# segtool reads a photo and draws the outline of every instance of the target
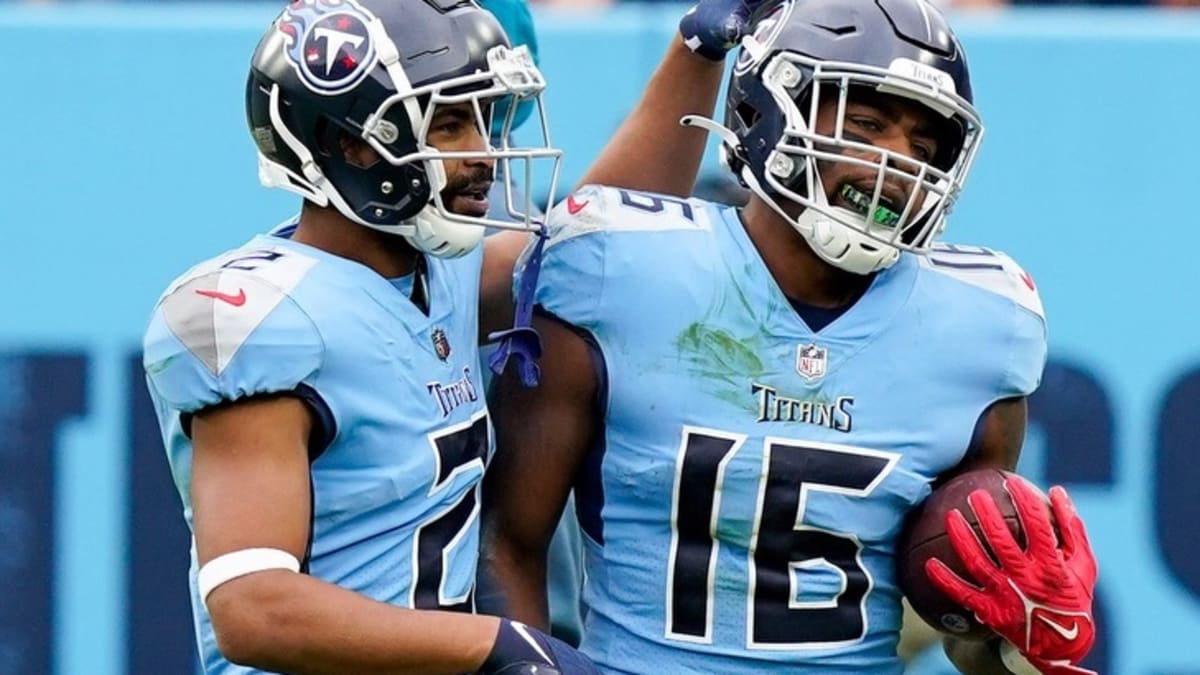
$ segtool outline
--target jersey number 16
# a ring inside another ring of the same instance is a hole
[[[828,531],[804,524],[807,496],[815,491],[865,498],[896,465],[900,455],[843,445],[765,438],[762,476],[758,489],[753,535],[750,541],[746,647],[767,650],[831,648],[860,641],[866,632],[865,600],[873,582],[860,560],[862,544],[853,534]],[[666,605],[666,638],[701,643],[712,643],[715,569],[718,557],[717,530],[725,468],[746,439],[745,435],[685,426],[676,467]],[[795,575],[815,566],[833,566],[843,581],[841,591],[828,601],[804,602],[796,600]]]

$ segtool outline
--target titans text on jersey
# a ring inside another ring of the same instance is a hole
[[[1027,277],[1007,255],[976,247],[941,247],[925,258],[903,253],[895,265],[877,274],[856,304],[819,331],[810,330],[777,286],[733,209],[698,201],[588,186],[553,212],[537,300],[540,309],[588,334],[605,390],[604,431],[576,486],[576,503],[586,542],[584,651],[609,673],[644,672],[645,664],[671,664],[671,673],[860,672],[899,674],[903,668],[895,652],[902,615],[892,553],[906,513],[929,494],[932,480],[964,459],[977,418],[996,400],[1027,395],[1038,385],[1046,353],[1046,330],[1039,299]]]
[[[145,338],[145,369],[173,474],[189,525],[192,447],[188,432],[191,414],[203,408],[256,395],[285,393],[303,398],[315,415],[314,447],[310,448],[314,512],[310,555],[304,563],[309,574],[380,601],[410,608],[472,610],[478,539],[478,487],[491,447],[490,427],[478,377],[477,311],[481,250],[453,260],[429,256],[428,315],[408,300],[403,280],[390,281],[359,264],[289,240],[286,227],[193,268],[172,284],[158,302]],[[227,662],[220,656],[210,621],[196,591],[197,565],[193,546],[191,583],[200,647],[207,673],[253,673]]]
[[[846,433],[852,430],[852,420],[851,409],[855,399],[851,396],[840,396],[829,402],[820,400],[795,398],[780,394],[774,387],[751,382],[751,390],[758,397],[759,411],[757,422],[778,422],[782,421],[815,424]]]

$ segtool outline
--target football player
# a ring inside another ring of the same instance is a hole
[[[305,201],[298,218],[183,273],[160,298],[145,336],[144,364],[174,478],[193,537],[191,588],[198,647],[205,672],[374,673],[591,673],[595,669],[572,648],[522,624],[473,614],[480,480],[491,453],[491,426],[482,394],[478,342],[513,318],[510,284],[513,261],[536,224],[529,194],[507,194],[504,218],[487,218],[495,167],[546,162],[555,176],[560,153],[548,144],[540,98],[544,83],[527,50],[512,48],[494,17],[470,2],[457,0],[298,0],[287,5],[258,43],[246,86],[247,114],[264,184],[300,193]],[[675,115],[711,107],[721,68],[679,47],[662,62],[681,90],[658,101]],[[618,176],[633,186],[678,192],[694,177],[704,142],[684,133],[676,149],[693,158],[690,167],[668,166]],[[526,147],[486,143],[495,109],[506,132],[520,103],[532,101],[544,143]],[[481,243],[486,224],[509,230]],[[705,84],[694,95],[685,83]]]
[[[585,537],[584,652],[606,673],[644,673],[668,663],[672,673],[850,672],[901,673],[896,643],[903,609],[895,571],[895,547],[905,516],[929,494],[935,481],[970,467],[1015,468],[1026,427],[1026,397],[1038,386],[1047,350],[1042,305],[1030,277],[1008,256],[985,248],[935,244],[975,158],[983,132],[961,46],[941,14],[924,0],[781,0],[756,13],[729,80],[724,125],[694,117],[687,120],[720,136],[726,161],[753,196],[743,209],[634,190],[589,185],[552,211],[537,293],[535,325],[544,339],[540,387],[527,389],[505,376],[495,398],[497,453],[484,490],[490,566],[509,596],[512,617],[545,625],[543,551],[565,497],[572,488]],[[1017,547],[990,501],[972,498],[998,566],[958,519],[949,528],[976,579],[968,582],[935,565],[929,576],[1004,638],[974,643],[948,638],[948,654],[964,673],[1076,673],[1094,638],[1091,605],[1096,569],[1083,527],[1061,487],[1051,491],[1052,510],[1022,483],[1009,481],[1027,531],[1045,533],[1057,522],[1064,542]]]

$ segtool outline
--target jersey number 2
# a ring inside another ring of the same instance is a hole
[[[861,542],[851,534],[830,531],[804,525],[807,496],[813,492],[827,492],[858,497],[868,496],[899,460],[899,455],[842,445],[766,438],[761,479],[758,489],[754,532],[750,543],[746,645],[754,649],[827,648],[856,642],[865,635],[865,600],[872,583],[868,571],[860,564]],[[747,437],[710,429],[685,427],[676,468],[666,606],[666,638],[703,644],[712,642],[714,587],[719,544],[716,536],[726,466]],[[797,600],[797,575],[817,566],[833,567],[843,582],[840,592],[825,601],[805,602]]]
[[[461,495],[457,501],[418,529],[413,555],[412,607],[419,609],[435,609],[474,612],[474,586],[472,580],[465,593],[455,597],[446,597],[443,588],[449,553],[468,532],[472,523],[478,519],[478,481]],[[471,421],[429,439],[435,451],[437,478],[429,491],[430,498],[440,491],[448,489],[456,476],[469,471],[483,472],[489,444],[489,427],[486,413],[482,413]]]

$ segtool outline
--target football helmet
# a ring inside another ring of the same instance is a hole
[[[259,42],[252,60],[246,91],[247,118],[259,154],[260,178],[264,185],[290,190],[321,206],[332,206],[355,223],[404,237],[419,250],[446,258],[474,249],[484,235],[484,226],[534,230],[540,227],[531,214],[547,211],[556,187],[561,152],[551,146],[541,94],[546,83],[525,47],[513,49],[495,17],[469,0],[297,0],[288,4]],[[442,194],[448,183],[442,160],[487,159],[501,164],[505,175],[524,175],[526,187],[532,183],[536,159],[540,178],[550,182],[545,204],[535,204],[528,187],[522,196],[505,189],[506,210],[512,221],[451,212]],[[464,104],[471,110],[484,146],[477,151],[442,151],[426,142],[437,107]],[[518,104],[533,101],[541,127],[541,144],[515,147],[508,143]],[[346,137],[365,141],[382,159],[367,166],[346,157],[341,145]],[[498,147],[488,144],[495,109],[502,109]]]
[[[975,158],[984,130],[974,106],[968,69],[961,46],[940,12],[925,0],[880,0],[869,2],[838,0],[777,0],[760,7],[751,21],[752,35],[745,37],[728,86],[724,128],[708,120],[692,118],[685,122],[703,126],[723,137],[722,158],[742,182],[799,231],[819,256],[836,267],[864,275],[891,266],[903,251],[926,253],[941,230]],[[863,91],[906,98],[928,108],[939,132],[936,154],[924,161],[861,142],[863,138],[845,132],[847,102]],[[837,197],[830,203],[819,167],[845,161],[874,176],[871,189],[836,185]],[[837,107],[833,132],[820,134],[815,127],[818,108],[832,99]],[[785,208],[789,201],[803,208]]]

